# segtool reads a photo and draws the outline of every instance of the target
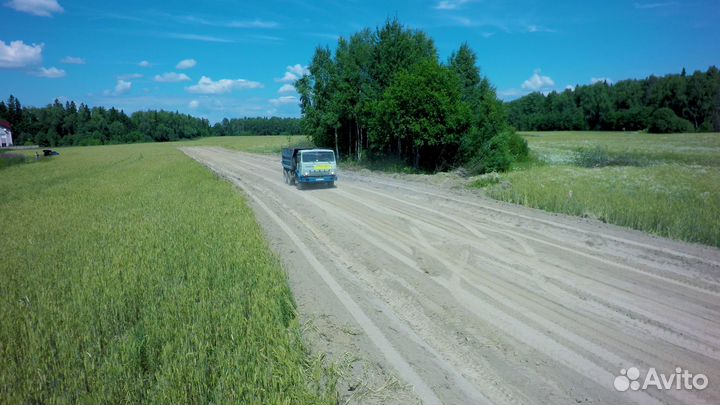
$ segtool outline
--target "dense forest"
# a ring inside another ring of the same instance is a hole
[[[601,82],[547,94],[533,93],[508,103],[507,107],[510,123],[519,130],[610,130],[625,131],[646,130],[655,133],[720,131],[720,72],[713,65],[705,72],[697,71],[688,76],[683,68],[682,73],[661,77],[651,76],[642,80],[624,80],[613,84]]]
[[[300,120],[296,118],[260,118],[225,119],[211,128],[208,120],[176,112],[160,111],[137,111],[129,116],[122,111],[114,108],[90,107],[82,103],[78,105],[72,101],[62,103],[56,100],[51,104],[41,108],[33,107],[23,107],[19,99],[10,94],[8,101],[0,101],[0,118],[9,121],[12,126],[15,145],[34,144],[42,146],[77,146],[145,142],[162,142],[210,136],[249,135],[274,135],[297,134],[301,133]]]
[[[248,135],[297,135],[302,134],[302,127],[299,118],[259,117],[244,117],[246,118],[224,119],[213,126],[213,132],[215,136]]]
[[[442,64],[433,41],[423,31],[407,29],[396,20],[389,20],[375,30],[365,29],[349,37],[339,39],[334,53],[327,47],[317,47],[308,68],[310,73],[297,81],[295,85],[300,95],[304,132],[312,137],[315,144],[336,149],[341,157],[358,160],[393,158],[426,170],[440,170],[462,165],[474,172],[505,170],[514,159],[527,154],[527,143],[508,126],[503,106],[488,80],[480,75],[475,54],[465,43]]]
[[[160,111],[139,111],[128,116],[123,111],[112,108],[95,107],[91,108],[84,104],[77,105],[70,100],[64,104],[58,101],[41,108],[33,107],[23,107],[18,99],[11,95],[6,102],[0,101],[0,118],[6,119],[12,124],[14,141],[16,145],[33,144],[44,146],[62,146],[91,145],[179,140],[213,135],[208,120],[174,112]]]

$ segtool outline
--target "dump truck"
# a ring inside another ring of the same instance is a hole
[[[284,148],[282,152],[282,163],[284,180],[286,184],[295,185],[300,188],[308,184],[324,184],[330,187],[334,186],[337,176],[337,169],[335,155],[334,151],[329,149],[303,148]]]

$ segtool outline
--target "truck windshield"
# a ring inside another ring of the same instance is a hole
[[[329,151],[310,151],[302,153],[302,162],[332,162],[335,160],[333,152]]]

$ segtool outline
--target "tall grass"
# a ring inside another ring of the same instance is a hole
[[[317,360],[311,360],[301,340],[292,297],[278,260],[271,254],[250,209],[235,189],[179,152],[174,145],[146,144],[62,149],[62,155],[42,165],[22,165],[5,168],[0,179],[1,262],[0,271],[0,397],[4,403],[329,403],[336,402],[334,383]]]
[[[24,163],[27,161],[27,157],[23,154],[11,153],[5,153],[4,151],[0,151],[0,169],[11,166]]]
[[[555,212],[588,217],[673,238],[720,247],[720,134],[683,134],[661,135],[605,133],[526,133],[533,153],[539,155],[541,160],[502,175],[501,185],[474,184],[475,187],[486,187],[486,193],[494,198]]]
[[[646,166],[652,163],[644,156],[626,152],[611,152],[604,146],[596,145],[591,147],[585,147],[579,148],[576,152],[574,160],[574,164],[581,167],[587,167],[591,168],[595,167],[616,166]]]

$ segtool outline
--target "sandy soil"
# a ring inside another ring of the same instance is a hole
[[[184,149],[185,153],[241,188],[247,195],[272,246],[284,263],[313,351],[326,354],[341,374],[340,395],[342,403],[423,403],[570,404],[585,403],[696,404],[720,402],[720,250],[673,241],[601,223],[534,210],[490,200],[458,189],[365,172],[342,172],[336,188],[299,190],[283,183],[279,157],[248,154],[211,147]],[[642,380],[650,367],[671,376],[676,367],[707,375],[710,384],[703,390],[645,390],[618,392],[612,384],[623,368],[639,367]]]

